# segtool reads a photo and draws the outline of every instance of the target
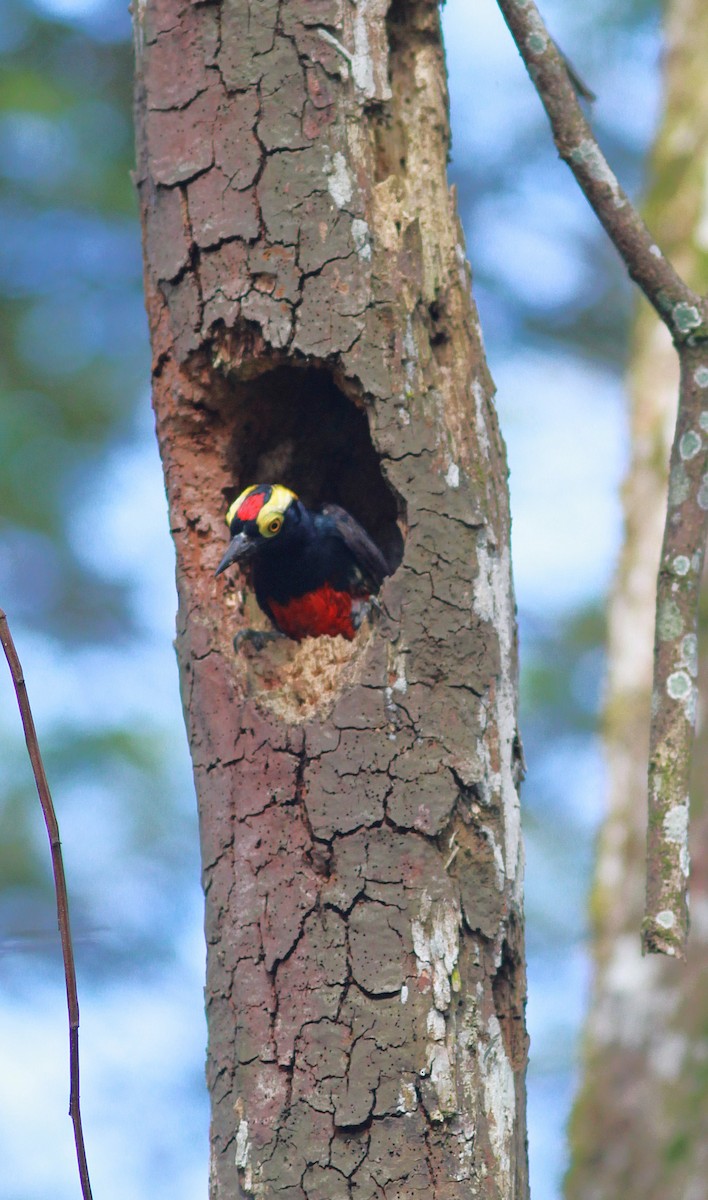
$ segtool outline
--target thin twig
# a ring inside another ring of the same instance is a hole
[[[49,839],[54,878],[58,921],[64,964],[69,1024],[70,1079],[70,1095],[69,1114],[73,1123],[77,1159],[83,1200],[91,1200],[92,1196],[83,1135],[80,1107],[79,1066],[79,1011],[67,892],[58,824],[42,760],[20,661],[8,625],[6,614],[0,608],[0,639],[13,681],[24,730],[26,743]]]
[[[577,96],[591,105],[597,100],[597,95],[589,88],[583,79],[576,70],[573,64],[563,52],[557,42],[555,44],[563,62],[571,83]]]
[[[668,506],[657,591],[653,696],[650,735],[647,896],[643,934],[643,949],[683,957],[688,930],[687,882],[688,868],[688,795],[695,716],[696,634],[699,591],[708,524],[708,301],[687,285],[658,247],[609,166],[580,107],[564,61],[547,30],[533,0],[498,0],[499,6],[548,115],[556,145],[623,260],[628,271],[669,330],[679,355],[680,377],[677,424],[671,456]]]
[[[604,156],[578,102],[564,59],[549,34],[533,0],[498,0],[498,4],[549,118],[555,143],[560,156],[569,166],[592,208],[620,254],[630,275],[668,326],[675,341],[680,342],[699,332],[708,337],[708,313],[703,299],[686,284],[656,244],[644,222],[624,191]]]

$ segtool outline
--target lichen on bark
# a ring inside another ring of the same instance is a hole
[[[498,431],[458,218],[445,175],[449,135],[443,52],[436,3],[226,0],[221,5],[149,0],[136,11],[138,181],[145,233],[145,280],[153,349],[155,412],[178,557],[178,657],[200,812],[206,907],[213,1196],[356,1197],[526,1197],[524,988],[518,790],[521,767],[516,721],[516,653],[504,448]],[[393,570],[381,593],[382,616],[350,646],[317,641],[235,656],[231,637],[255,615],[245,584],[212,579],[226,537],[222,514],[242,486],[276,475],[310,502],[337,500],[362,521],[389,556]]]
[[[676,412],[677,362],[668,334],[645,306],[635,322],[630,370],[630,419],[632,460],[624,488],[625,538],[610,610],[609,674],[605,729],[609,782],[608,813],[601,833],[593,895],[595,982],[585,1037],[583,1082],[571,1124],[572,1163],[565,1190],[569,1200],[621,1195],[628,1200],[664,1200],[668,1196],[700,1196],[706,1188],[705,1114],[708,1101],[708,1080],[703,1063],[708,1012],[708,855],[706,787],[708,744],[705,727],[697,732],[691,801],[691,931],[687,961],[641,956],[636,934],[644,903],[647,733],[652,689],[652,634],[654,591],[668,481],[666,466]],[[651,164],[651,185],[645,207],[648,222],[684,277],[699,290],[708,291],[708,239],[703,223],[708,142],[708,78],[703,67],[708,45],[708,11],[701,0],[670,0],[666,16],[665,109]],[[698,681],[699,705],[707,695],[705,586],[698,628],[703,676]],[[666,614],[668,639],[682,635],[678,608]],[[675,837],[684,833],[686,809],[673,816]],[[673,563],[678,581],[692,568],[688,561]]]

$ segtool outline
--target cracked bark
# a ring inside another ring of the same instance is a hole
[[[571,1126],[573,1158],[565,1192],[570,1200],[698,1198],[705,1194],[708,1173],[706,1043],[708,1016],[708,740],[705,722],[707,696],[705,580],[699,621],[699,714],[691,796],[691,934],[686,962],[641,955],[635,934],[644,903],[644,861],[647,806],[646,758],[648,718],[651,705],[655,570],[659,560],[668,481],[666,465],[676,411],[677,364],[670,340],[646,306],[637,315],[630,377],[632,460],[624,488],[625,538],[609,615],[610,640],[608,693],[604,725],[609,777],[609,811],[600,837],[593,903],[596,980],[585,1040],[585,1071]],[[708,79],[704,70],[708,43],[708,11],[702,0],[671,0],[666,14],[665,113],[653,157],[653,183],[645,206],[648,221],[683,277],[699,291],[708,291],[708,230],[704,222],[708,155]]]
[[[149,0],[136,9],[138,185],[144,226],[146,296],[153,348],[154,404],[177,556],[179,603],[177,650],[199,804],[206,906],[213,1197],[374,1198],[527,1197],[524,1094],[526,1051],[518,789],[521,767],[516,722],[516,650],[505,464],[457,216],[445,171],[450,132],[437,4],[333,0],[225,0],[221,5]],[[247,587],[212,579],[225,542],[224,511],[243,485],[268,477],[290,485],[309,503],[334,499],[356,514],[397,568],[382,590],[382,616],[351,645],[329,638],[233,654],[232,636],[259,619]]]

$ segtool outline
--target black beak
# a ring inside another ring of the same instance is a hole
[[[239,532],[232,540],[215,573],[215,577],[219,575],[235,562],[247,560],[255,553],[257,542],[244,532]]]

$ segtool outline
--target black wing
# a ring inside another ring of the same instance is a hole
[[[383,555],[363,528],[344,508],[332,503],[324,504],[320,511],[351,553],[361,571],[373,583],[373,590],[379,589],[385,577],[392,573]]]

